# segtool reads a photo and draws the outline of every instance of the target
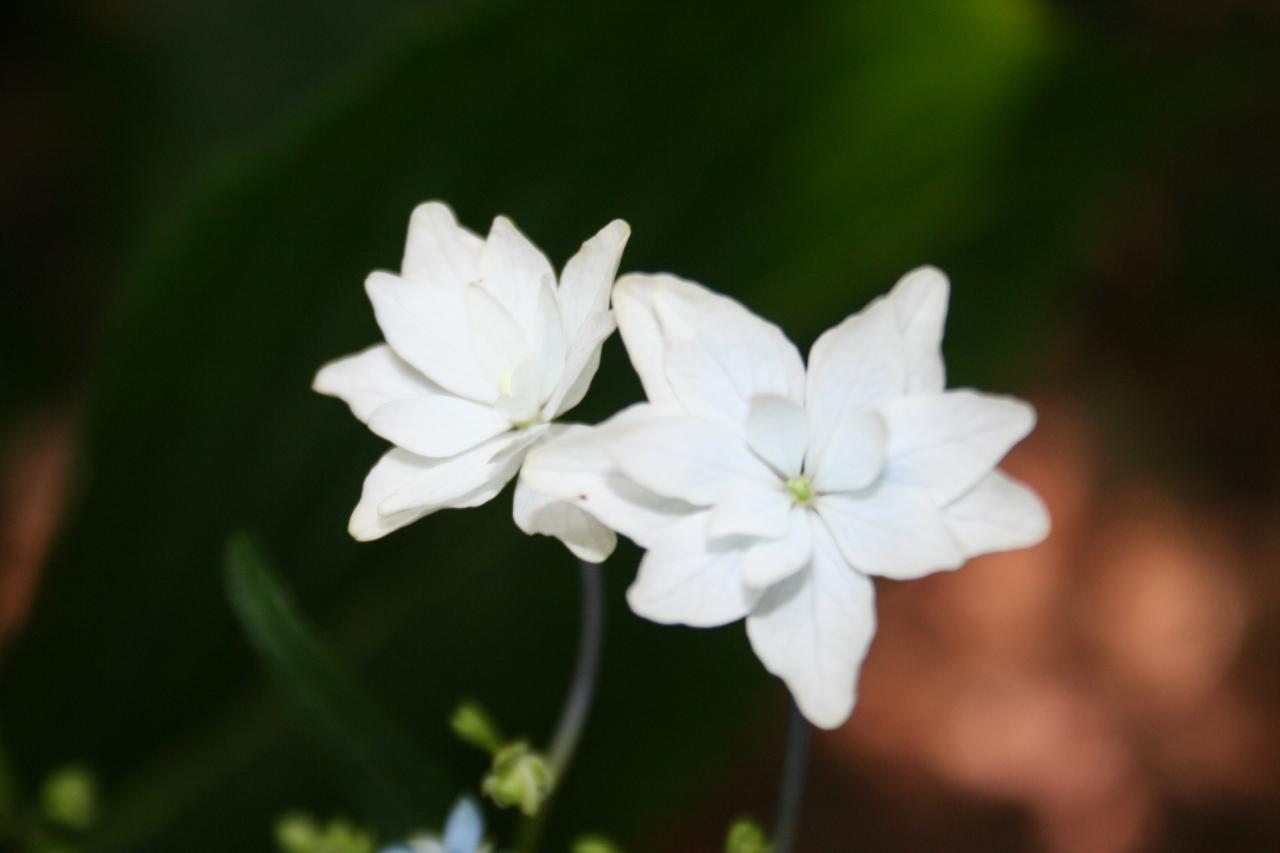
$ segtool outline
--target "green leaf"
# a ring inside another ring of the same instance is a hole
[[[249,640],[283,693],[294,703],[303,721],[336,760],[344,782],[363,807],[368,817],[389,833],[400,833],[423,824],[443,810],[451,790],[440,771],[391,721],[354,681],[307,624],[284,589],[278,584],[262,555],[249,536],[237,535],[228,543],[226,559],[230,600]]]

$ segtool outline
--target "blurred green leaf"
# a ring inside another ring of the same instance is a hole
[[[231,602],[249,640],[283,692],[296,704],[304,724],[312,729],[318,740],[337,760],[345,783],[373,820],[388,833],[399,833],[421,824],[442,809],[450,790],[436,765],[402,734],[337,662],[299,614],[291,600],[273,576],[259,550],[246,535],[234,536],[227,548],[227,577]]]

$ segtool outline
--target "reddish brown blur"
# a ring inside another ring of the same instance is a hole
[[[1276,612],[1268,591],[1249,582],[1275,553],[1249,554],[1233,530],[1242,521],[1184,504],[1163,489],[1104,464],[1101,442],[1086,412],[1063,400],[1039,400],[1040,427],[1009,459],[1006,467],[1044,495],[1055,521],[1052,536],[1038,548],[976,559],[961,571],[880,588],[880,630],[862,676],[859,706],[850,725],[819,739],[819,758],[838,777],[842,766],[868,780],[880,779],[902,815],[927,807],[940,788],[961,799],[1006,805],[1027,819],[1027,844],[1054,853],[1113,853],[1182,847],[1169,837],[1171,811],[1214,812],[1243,800],[1262,802],[1280,789],[1278,744],[1270,722],[1276,711],[1242,674],[1244,643],[1261,619]],[[902,848],[842,846],[838,850]]]
[[[67,478],[72,458],[71,427],[67,418],[43,413],[29,416],[18,424],[0,448],[0,655],[23,625],[34,599],[45,557],[65,498]]]

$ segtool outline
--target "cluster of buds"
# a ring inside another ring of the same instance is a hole
[[[501,808],[518,807],[523,814],[529,817],[535,816],[551,794],[555,780],[550,766],[545,756],[532,748],[525,739],[507,740],[485,710],[473,702],[464,702],[455,711],[450,722],[452,730],[464,741],[492,755],[492,763],[481,784],[481,791]]]

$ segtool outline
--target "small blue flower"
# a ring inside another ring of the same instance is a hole
[[[446,821],[442,838],[428,837],[417,838],[384,848],[380,853],[486,853],[490,849],[483,844],[484,826],[484,817],[478,804],[472,798],[464,797],[457,800]]]

